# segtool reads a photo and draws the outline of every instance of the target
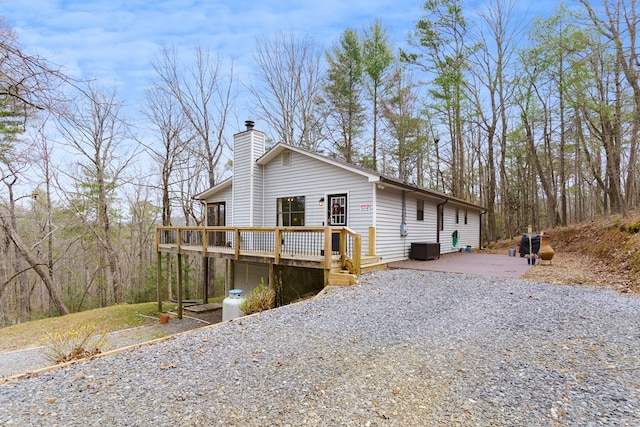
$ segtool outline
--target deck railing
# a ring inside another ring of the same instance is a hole
[[[274,228],[250,227],[167,227],[163,226],[156,229],[156,244],[158,252],[193,253],[200,253],[204,256],[215,254],[225,255],[237,260],[244,256],[258,256],[272,259],[275,264],[279,264],[283,259],[303,259],[309,262],[316,262],[319,268],[331,269],[333,259],[338,259],[341,266],[356,274],[360,274],[361,258],[361,235],[345,227],[278,227]]]

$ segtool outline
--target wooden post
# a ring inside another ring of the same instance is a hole
[[[268,266],[268,288],[272,290],[273,290],[275,296],[274,301],[274,306],[276,306],[276,304],[275,304],[279,297],[277,287],[276,289],[275,271],[274,264],[270,263]]]
[[[347,246],[347,233],[345,229],[344,228],[340,230],[339,239],[339,248],[340,258],[343,264],[346,258]]]
[[[208,295],[209,273],[209,259],[206,255],[202,257],[203,271],[202,297],[203,303],[203,304],[207,304],[208,302]]]
[[[332,231],[331,227],[325,227],[324,230],[324,270],[331,270],[332,264]]]
[[[361,256],[362,248],[361,239],[362,239],[360,234],[355,234],[354,239],[354,255],[353,253],[355,274],[357,275],[361,275]]]
[[[177,307],[178,319],[182,319],[183,315],[182,308],[183,310],[182,303],[182,285],[183,287],[182,280],[182,254],[178,253],[177,256],[177,302],[178,306]]]
[[[369,227],[368,244],[368,251],[367,256],[375,256],[376,252],[376,231],[375,227]]]
[[[162,312],[162,300],[161,296],[162,274],[162,254],[158,249],[157,256],[157,305],[158,313]]]
[[[282,231],[278,228],[275,229],[274,244],[274,263],[279,265],[280,261],[282,248]]]
[[[239,260],[241,245],[241,236],[240,229],[236,227],[235,234],[235,261]]]
[[[202,254],[204,256],[206,256],[208,249],[208,237],[209,233],[205,230],[207,229],[204,229],[201,231],[202,235],[202,245],[203,243]]]
[[[229,259],[227,260],[226,261],[226,269],[225,292],[225,297],[229,295],[229,293],[230,289],[234,288],[234,279],[235,281],[234,274],[235,263],[233,260]]]

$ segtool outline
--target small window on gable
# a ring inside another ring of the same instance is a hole
[[[419,221],[423,221],[424,219],[424,200],[417,199],[419,200],[415,201],[417,202],[417,210],[416,219]]]
[[[291,165],[291,151],[287,150],[282,153],[282,165],[283,167],[287,167]]]
[[[459,222],[459,208],[456,208],[455,211],[455,223],[458,224]]]
[[[464,224],[466,225],[468,222],[468,212],[466,209],[464,212]]]

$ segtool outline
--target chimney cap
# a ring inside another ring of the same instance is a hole
[[[246,130],[251,130],[253,129],[255,124],[254,121],[250,120],[246,120],[245,122]]]

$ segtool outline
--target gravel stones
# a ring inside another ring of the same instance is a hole
[[[358,285],[345,288],[330,288],[314,299],[193,331],[157,343],[0,385],[0,425],[153,425],[296,426],[302,425],[389,426],[419,425],[528,426],[566,425],[585,426],[614,425],[640,425],[640,310],[640,298],[597,287],[548,285],[508,279],[391,269],[362,276]]]

